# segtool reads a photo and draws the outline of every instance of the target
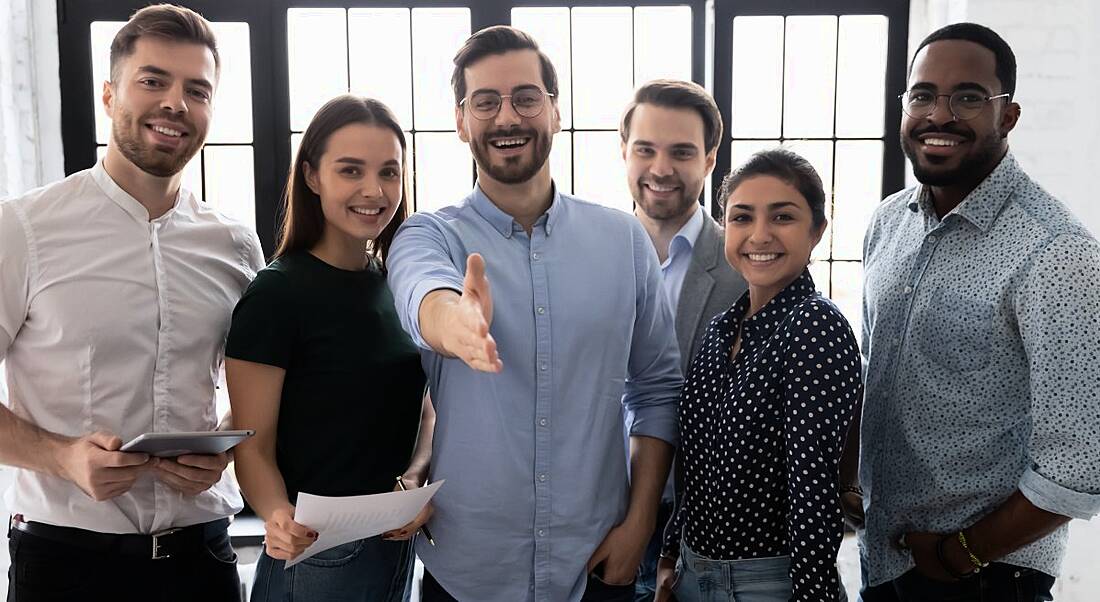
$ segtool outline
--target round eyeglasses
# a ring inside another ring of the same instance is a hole
[[[474,117],[480,120],[488,120],[494,118],[499,112],[505,98],[509,100],[514,111],[523,118],[534,118],[541,114],[545,106],[544,99],[555,95],[537,88],[524,88],[510,94],[502,95],[494,91],[478,91],[468,98],[464,98],[459,104],[466,107]]]
[[[918,119],[926,118],[934,113],[940,97],[948,97],[948,107],[955,120],[970,120],[981,114],[987,104],[994,100],[1011,96],[1007,93],[993,96],[983,95],[974,91],[962,90],[949,94],[935,94],[930,91],[922,89],[913,89],[899,95],[903,111],[911,117]]]

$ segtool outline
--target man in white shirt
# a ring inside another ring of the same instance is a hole
[[[240,596],[234,556],[226,530],[228,517],[241,509],[241,497],[224,471],[228,455],[183,455],[171,460],[118,451],[123,442],[146,432],[210,431],[217,428],[214,391],[232,308],[264,259],[255,233],[204,205],[180,187],[181,170],[201,147],[210,121],[220,59],[209,23],[191,10],[161,4],[138,11],[119,32],[111,47],[111,80],[104,84],[102,99],[113,125],[105,160],[62,181],[0,203],[0,360],[5,360],[10,402],[0,409],[0,462],[19,468],[5,501],[14,514],[10,524],[9,600],[83,599],[234,600]]]
[[[675,315],[675,327],[681,358],[681,369],[685,375],[712,318],[726,310],[748,289],[745,280],[725,261],[723,229],[707,213],[699,201],[707,177],[714,168],[717,148],[723,129],[720,112],[713,98],[700,86],[692,82],[675,80],[653,80],[639,87],[624,114],[620,127],[623,156],[626,163],[628,184],[635,203],[635,214],[649,235],[661,262],[664,290]],[[663,494],[658,514],[657,530],[647,547],[636,583],[636,601],[654,600],[657,583],[657,567],[663,529],[673,511],[673,489],[671,476]]]

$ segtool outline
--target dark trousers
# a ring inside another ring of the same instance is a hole
[[[155,559],[115,554],[108,551],[91,551],[15,530],[9,532],[9,549],[11,560],[8,572],[8,602],[98,601],[121,602],[240,602],[241,589],[236,564],[236,558],[227,532],[208,538],[204,544],[190,552],[174,553],[171,558]]]
[[[587,586],[581,602],[632,602],[634,598],[634,584],[620,585],[612,585],[604,583],[597,577],[589,574]],[[422,602],[459,602],[455,598],[445,591],[430,573],[425,570],[421,588],[422,594]]]
[[[859,597],[862,602],[1037,602],[1054,600],[1051,592],[1055,578],[1039,571],[1002,563],[994,563],[979,572],[957,582],[944,583],[926,578],[915,569],[890,582],[873,587],[864,587]]]

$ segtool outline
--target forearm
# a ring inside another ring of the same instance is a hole
[[[456,291],[449,289],[437,289],[424,296],[419,308],[418,317],[421,335],[431,348],[441,354],[453,357],[455,355],[444,348],[443,334],[452,310],[458,303],[461,297]]]
[[[273,456],[264,453],[260,450],[247,448],[237,451],[234,462],[237,479],[243,495],[257,515],[265,520],[269,519],[274,510],[291,506],[284,481]]]
[[[1032,504],[1018,489],[1008,499],[992,512],[964,531],[970,550],[983,562],[995,561],[1022,547],[1046,536],[1070,520],[1070,518],[1041,509]]]
[[[65,478],[61,455],[73,439],[43,429],[17,416],[5,406],[0,405],[0,464],[18,467],[53,476]]]
[[[626,518],[651,530],[655,526],[658,507],[667,479],[673,456],[673,447],[665,441],[651,436],[630,436],[631,481],[630,500]]]
[[[430,467],[435,419],[435,411],[429,394],[424,394],[422,410],[418,437],[410,463],[403,476],[406,479],[415,479],[418,485],[423,485],[426,481]]]

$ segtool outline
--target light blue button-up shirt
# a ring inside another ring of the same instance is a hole
[[[675,316],[680,295],[696,242],[704,224],[703,206],[697,205],[695,212],[670,241],[668,252],[666,259],[661,265],[663,277],[663,287],[668,298],[672,312]]]
[[[1009,153],[992,173],[941,221],[936,215],[927,189],[921,185],[887,198],[877,210],[866,236],[863,351],[867,357],[860,474],[866,513],[860,551],[870,585],[894,579],[914,566],[909,553],[893,545],[901,533],[912,531],[951,533],[974,524],[1019,490],[1039,509],[1084,520],[1100,512],[1100,245],[1064,207],[1028,177]],[[1057,576],[1066,541],[1066,526],[1000,560]]]
[[[580,600],[586,584],[585,563],[610,529],[623,520],[630,495],[622,439],[624,405],[636,416],[630,433],[675,442],[676,405],[682,380],[672,314],[662,289],[658,259],[646,232],[632,215],[555,193],[551,207],[534,225],[530,237],[512,218],[493,204],[478,187],[462,202],[434,213],[413,215],[400,229],[388,258],[389,280],[403,326],[420,346],[437,413],[430,479],[447,481],[434,499],[435,513],[429,524],[437,545],[416,544],[426,568],[450,594],[462,601],[499,602]],[[425,294],[440,288],[461,289],[467,256],[477,251],[485,258],[494,306],[491,328],[504,368],[498,375],[471,370],[461,360],[443,357],[428,348],[419,330],[418,311]]]

